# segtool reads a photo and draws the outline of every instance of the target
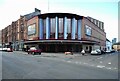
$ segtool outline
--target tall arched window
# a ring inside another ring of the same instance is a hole
[[[51,18],[50,21],[50,23],[51,27],[50,25],[51,29],[50,34],[50,38],[54,39],[55,37],[55,18]]]
[[[71,25],[72,27],[71,23],[71,19],[69,17],[67,20],[67,39],[71,39],[71,27],[72,29]]]
[[[58,35],[59,39],[63,39],[63,18],[59,18],[59,37]]]
[[[46,39],[46,19],[43,19],[43,31],[44,29],[43,35],[44,33],[43,38]]]

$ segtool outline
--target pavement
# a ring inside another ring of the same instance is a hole
[[[101,55],[93,55],[87,54],[83,55],[80,53],[75,53],[72,55],[66,55],[63,53],[41,53],[41,55],[32,55],[32,56],[40,58],[38,57],[43,58],[54,60],[59,60],[64,62],[71,63],[75,64],[88,66],[100,68],[105,69],[118,71],[118,53],[105,54]],[[19,51],[14,51],[14,53],[16,53],[28,55],[27,52]]]
[[[2,80],[2,53],[0,51],[0,81]]]
[[[15,52],[3,52],[2,55],[2,78],[5,79],[117,79],[118,77],[118,70],[113,68],[117,67],[117,56],[118,54],[100,55],[95,56],[93,55],[89,55],[83,56],[80,54],[68,55],[63,54],[65,53],[43,53],[40,55],[32,55],[28,54],[25,52],[17,51],[13,51]],[[107,68],[108,67],[110,68]]]

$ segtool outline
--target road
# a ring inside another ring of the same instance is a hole
[[[2,79],[118,79],[118,75],[117,60],[118,57],[116,56],[119,54],[111,54],[107,55],[95,56],[87,55],[89,56],[74,55],[69,55],[65,56],[64,54],[57,54],[59,55],[51,54],[46,54],[42,53],[42,55],[29,55],[25,53],[21,52],[2,52]],[[110,68],[105,68],[105,67],[109,67]],[[102,64],[102,66],[99,65]]]

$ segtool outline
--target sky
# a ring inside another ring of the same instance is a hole
[[[66,13],[72,13],[87,17],[88,16],[89,16],[96,19],[101,21],[104,22],[104,28],[106,33],[106,37],[111,41],[114,38],[118,38],[118,1],[120,0],[0,0],[0,30],[6,27],[12,23],[12,21],[17,21],[15,20],[19,19],[20,15],[24,15],[30,13],[34,11],[34,8],[37,8],[41,10],[41,13],[61,12]]]

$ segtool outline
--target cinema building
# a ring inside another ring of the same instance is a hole
[[[44,52],[63,52],[68,51],[79,52],[83,49],[87,52],[89,52],[94,49],[105,49],[106,45],[106,34],[104,30],[104,23],[98,20],[94,19],[90,17],[86,17],[75,14],[67,13],[44,13],[46,14],[41,14],[33,17],[27,21],[27,29],[26,27],[27,33],[27,38],[24,42],[24,47],[25,49],[33,46],[38,47]]]

